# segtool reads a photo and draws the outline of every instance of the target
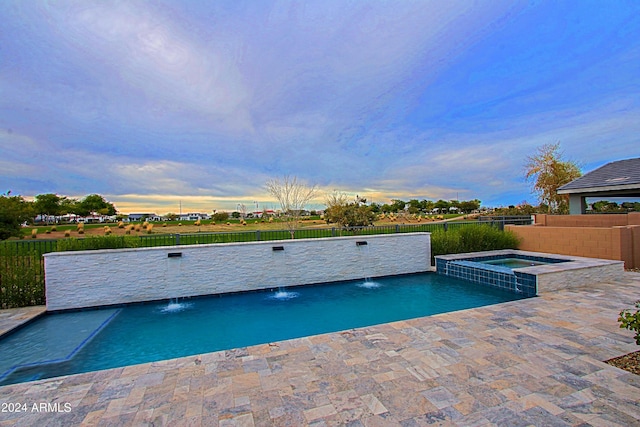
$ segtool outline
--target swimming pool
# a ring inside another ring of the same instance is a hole
[[[0,385],[180,357],[343,330],[516,300],[524,296],[492,288],[475,286],[469,282],[429,273],[344,282],[233,294],[227,294],[169,302],[149,303],[46,315],[0,340]]]

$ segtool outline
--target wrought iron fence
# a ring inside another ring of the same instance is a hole
[[[0,241],[0,308],[8,308],[20,306],[45,304],[44,287],[44,263],[42,255],[46,253],[72,249],[67,245],[68,239],[52,240],[25,240]],[[114,247],[147,247],[264,241],[292,239],[290,230],[257,230],[253,231],[177,234],[157,234],[134,236],[109,236]],[[531,217],[481,217],[480,221],[457,221],[414,224],[397,224],[380,226],[358,227],[305,228],[297,229],[293,234],[294,239],[298,239],[419,232],[434,232],[438,230],[448,230],[473,225],[486,224],[503,229],[505,223],[525,225],[532,223]],[[104,241],[98,247],[91,244],[92,238],[77,239],[72,250],[95,249],[105,249]]]
[[[478,219],[479,222],[498,222],[502,230],[505,224],[520,225],[528,225],[533,223],[533,217],[530,215],[514,215],[506,216],[479,216]]]

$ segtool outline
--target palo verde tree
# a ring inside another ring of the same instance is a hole
[[[284,176],[283,178],[270,179],[266,183],[267,190],[277,201],[280,205],[282,214],[292,239],[295,237],[295,232],[298,227],[301,216],[307,204],[317,193],[317,189],[315,185],[310,186],[303,182],[298,180],[297,177]]]
[[[525,166],[525,176],[528,181],[533,180],[532,190],[537,195],[541,204],[547,206],[549,213],[565,214],[569,212],[569,204],[568,195],[561,195],[557,194],[558,188],[576,179],[582,175],[579,167],[575,162],[563,160],[559,142],[552,144],[546,144],[538,148],[537,153],[528,157]]]

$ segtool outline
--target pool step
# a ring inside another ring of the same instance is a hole
[[[35,375],[41,366],[67,363],[111,321],[117,316],[121,308],[68,313],[62,313],[50,316],[45,315],[38,327],[24,326],[23,334],[10,334],[0,340],[0,386],[11,376],[21,371],[28,375]]]

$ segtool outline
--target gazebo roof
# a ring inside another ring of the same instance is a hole
[[[635,158],[611,162],[590,172],[558,189],[558,194],[604,193],[613,197],[617,195],[628,195],[631,193],[636,193],[640,194],[640,158]],[[605,194],[597,194],[600,196]]]

